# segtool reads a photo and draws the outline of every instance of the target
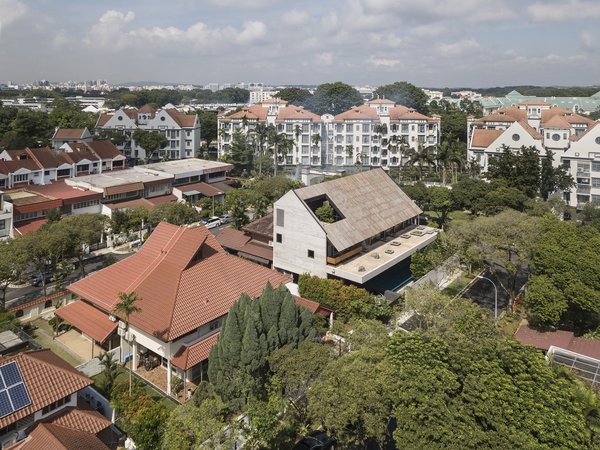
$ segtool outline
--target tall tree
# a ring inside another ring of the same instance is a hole
[[[156,152],[160,149],[165,147],[168,143],[166,136],[160,132],[156,131],[150,131],[138,128],[133,133],[133,138],[136,142],[136,144],[142,147],[146,152],[146,160],[148,161],[156,158]]]
[[[306,89],[291,87],[281,89],[277,92],[275,96],[284,100],[293,105],[302,106],[307,109],[311,109],[313,101],[313,95]]]
[[[347,110],[354,106],[362,105],[364,100],[361,94],[350,85],[337,81],[339,82],[321,84],[316,90],[314,94],[314,104],[313,111],[317,114],[321,115],[327,113],[335,115]]]
[[[217,114],[213,112],[209,111],[199,111],[198,113],[201,126],[201,133],[202,137],[206,142],[207,147],[210,147],[212,142],[217,140]]]
[[[123,318],[126,325],[126,333],[129,333],[129,324],[130,316],[135,313],[139,313],[143,310],[136,304],[142,299],[134,292],[129,293],[121,292],[118,295],[119,302],[115,304],[113,311],[115,314]],[[132,391],[132,373],[135,368],[131,367],[129,374],[129,394],[131,397]],[[131,351],[131,339],[127,342]]]
[[[422,89],[406,81],[402,81],[381,86],[373,92],[374,98],[385,98],[395,102],[396,103],[416,110],[421,113],[427,113],[428,111],[427,105],[428,101],[428,97]]]

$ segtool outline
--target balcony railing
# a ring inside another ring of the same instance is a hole
[[[336,265],[347,259],[352,258],[350,257],[354,256],[362,251],[362,247],[360,246],[334,257],[327,257],[327,263],[329,264]]]

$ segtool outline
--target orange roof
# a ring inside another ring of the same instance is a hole
[[[248,108],[244,108],[241,110],[225,116],[221,117],[221,121],[241,120],[245,118],[245,119],[252,120],[265,121],[268,113],[268,109],[262,106],[258,105],[253,105]]]
[[[156,109],[148,103],[146,104],[140,108],[138,112],[141,113],[152,113],[152,114],[156,112]]]
[[[101,127],[105,125],[113,116],[113,114],[101,114],[98,119],[96,125],[96,127]]]
[[[166,194],[168,195],[164,195],[151,198],[140,198],[132,200],[105,204],[105,206],[112,210],[119,209],[130,209],[138,207],[142,207],[150,209],[160,204],[173,202],[177,202],[177,197],[171,194]]]
[[[115,158],[119,156],[124,156],[122,152],[109,140],[96,140],[98,141],[86,142],[85,145],[89,150],[101,159],[106,160]]]
[[[173,340],[194,330],[200,326],[226,314],[231,306],[244,292],[252,297],[259,296],[268,281],[274,286],[290,282],[289,278],[277,272],[225,253],[212,234],[203,226],[189,228],[172,225],[163,222],[156,227],[150,237],[136,254],[91,275],[69,286],[69,290],[96,305],[107,312],[111,312],[118,301],[117,297],[120,292],[136,292],[141,298],[139,305],[142,311],[131,316],[130,321],[132,325],[165,341]]]
[[[276,121],[292,120],[295,119],[301,120],[320,121],[321,117],[315,114],[310,111],[306,110],[301,106],[288,105],[290,106],[283,107],[279,109]]]
[[[216,236],[217,240],[222,247],[238,250],[250,241],[251,237],[238,230],[231,228],[227,227],[220,230]]]
[[[20,225],[13,227],[18,235],[22,236],[26,234],[34,232],[39,230],[41,226],[48,222],[48,218],[44,218],[40,219],[36,219]]]
[[[570,123],[565,120],[564,116],[556,115],[542,125],[544,129],[550,128],[555,129],[570,129]]]
[[[105,312],[103,312],[87,303],[79,300],[62,307],[55,311],[55,314],[96,341],[102,343],[114,333],[117,327],[117,323],[110,320]]]
[[[0,365],[15,360],[21,372],[26,387],[32,402],[32,404],[0,419],[0,429],[40,410],[52,403],[80,390],[92,384],[92,380],[86,377],[48,349],[20,353],[15,356],[0,359]]]
[[[97,411],[90,409],[89,404],[86,404],[78,398],[78,403],[77,407],[72,407],[61,410],[58,414],[49,418],[49,421],[54,424],[73,429],[95,434],[110,426],[113,423]]]
[[[541,114],[541,122],[544,123],[548,121],[553,117],[557,115],[563,115],[570,112],[570,110],[562,108],[556,106],[547,110],[543,110]]]
[[[25,440],[21,441],[11,448],[11,450],[45,450],[49,449],[58,450],[108,450],[109,448],[94,434],[50,423],[39,423]]]
[[[190,115],[183,113],[181,113],[175,109],[168,109],[165,110],[178,125],[183,128],[191,128],[195,126],[196,120],[197,115]]]
[[[366,120],[379,121],[379,116],[376,110],[372,108],[367,105],[362,105],[360,106],[355,106],[348,110],[339,114],[334,117],[334,121],[355,120]]]
[[[78,129],[62,128],[58,128],[55,132],[53,139],[81,139],[85,133],[86,129],[76,128]]]
[[[471,147],[482,148],[486,148],[490,146],[499,136],[503,134],[504,130],[494,130],[474,128],[471,140]]]
[[[180,348],[171,359],[173,365],[181,369],[186,370],[194,366],[208,358],[211,348],[217,341],[220,333],[216,331],[216,333],[200,341],[189,346],[185,345]]]
[[[532,99],[530,100],[525,101],[521,103],[520,104],[520,105],[524,105],[539,106],[549,105],[550,104],[545,101],[541,100]]]
[[[241,230],[251,233],[271,238],[273,237],[273,213],[271,212],[263,217],[259,218],[241,228],[243,229]]]
[[[393,105],[396,103],[388,99],[382,98],[376,98],[378,99],[374,99],[367,102],[367,104],[389,104]]]
[[[526,120],[521,120],[518,122],[525,130],[525,131],[529,133],[534,139],[538,140],[542,139],[543,136],[531,126],[530,126]]]
[[[27,190],[39,193],[43,195],[55,198],[59,198],[63,200],[63,204],[68,205],[82,201],[102,198],[102,193],[90,190],[77,188],[67,185],[63,179],[50,184],[42,185],[29,185]]]

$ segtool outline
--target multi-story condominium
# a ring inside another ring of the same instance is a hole
[[[571,193],[565,193],[565,200],[572,206],[580,206],[588,201],[600,199],[600,127],[591,119],[574,113],[570,110],[552,106],[547,102],[536,100],[529,100],[517,106],[503,109],[479,119],[468,118],[468,159],[479,162],[483,172],[487,171],[489,160],[502,152],[505,147],[517,153],[522,146],[534,146],[543,157],[547,150],[553,151],[553,165],[566,167],[578,183]],[[599,169],[595,182],[591,172],[592,166]]]
[[[182,159],[195,157],[200,150],[201,128],[198,114],[190,115],[181,113],[174,108],[155,109],[148,104],[139,109],[128,107],[123,107],[113,113],[100,115],[96,125],[96,132],[109,131],[117,131],[125,136],[125,142],[120,146],[127,158],[136,161],[151,160],[158,160],[165,157],[169,159]],[[138,128],[162,133],[168,140],[166,146],[158,150],[156,154],[150,155],[133,140],[133,132]]]
[[[404,152],[410,148],[417,150],[422,146],[434,146],[439,143],[440,133],[440,116],[429,117],[385,99],[377,99],[334,116],[327,114],[319,116],[301,107],[289,105],[284,100],[272,99],[227,115],[221,115],[218,120],[219,136],[218,145],[220,157],[230,152],[234,132],[239,131],[246,135],[252,134],[258,124],[275,126],[279,133],[284,133],[293,143],[293,149],[279,158],[287,165],[322,166],[342,167],[357,164],[374,167],[398,167],[403,161]]]
[[[306,273],[323,278],[332,278],[355,284],[374,292],[396,291],[411,280],[410,267],[410,258],[413,253],[433,242],[437,235],[435,229],[418,225],[419,208],[381,168],[368,171],[288,192],[274,204],[273,247],[273,265],[275,269],[292,275],[295,281],[301,275]],[[328,204],[333,220],[324,221],[319,218],[317,210]]]

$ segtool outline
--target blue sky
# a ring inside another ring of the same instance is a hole
[[[257,81],[273,84],[315,84],[339,80],[358,85],[377,85],[406,79],[420,86],[468,86],[477,87],[524,84],[547,85],[600,85],[600,0],[196,0],[143,1],[37,0],[0,0],[0,82],[12,81],[106,79],[112,83],[145,80],[193,83]]]

